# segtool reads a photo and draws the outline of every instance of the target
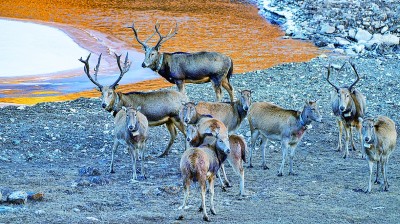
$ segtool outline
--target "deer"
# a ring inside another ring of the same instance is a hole
[[[170,139],[168,144],[163,153],[158,157],[163,157],[167,156],[177,136],[177,127],[185,136],[185,129],[183,124],[179,119],[179,112],[182,102],[188,101],[185,95],[174,90],[160,90],[148,92],[133,92],[125,93],[117,92],[118,83],[129,69],[130,64],[127,59],[129,54],[126,54],[124,65],[122,67],[120,60],[121,55],[115,54],[120,72],[119,76],[115,82],[109,86],[102,86],[97,80],[97,76],[101,59],[101,53],[98,59],[98,63],[95,67],[93,76],[96,78],[94,79],[90,73],[89,64],[89,59],[91,55],[90,53],[86,60],[79,59],[84,65],[84,71],[90,81],[98,87],[97,89],[101,94],[101,105],[107,112],[113,112],[114,116],[121,110],[122,106],[126,106],[141,107],[141,112],[147,117],[150,127],[159,126],[165,124],[170,134]]]
[[[360,118],[359,119],[362,126],[362,144],[364,153],[369,166],[369,173],[368,186],[364,193],[369,193],[371,192],[373,165],[375,162],[377,165],[375,184],[379,184],[378,176],[379,172],[379,165],[381,166],[381,170],[383,177],[384,182],[383,185],[383,191],[388,191],[389,185],[387,175],[387,166],[389,158],[392,153],[396,147],[396,142],[397,136],[396,127],[394,121],[389,118],[385,116],[378,116],[374,117],[368,117],[364,119]]]
[[[359,122],[359,118],[363,118],[366,111],[366,98],[361,92],[354,88],[355,85],[360,79],[359,75],[353,63],[350,64],[356,76],[356,80],[349,86],[338,87],[329,80],[330,75],[331,71],[331,65],[328,66],[327,79],[326,79],[329,84],[335,88],[331,93],[331,105],[333,113],[336,117],[339,130],[338,142],[337,151],[342,151],[342,130],[344,126],[345,132],[345,151],[343,157],[345,160],[349,155],[349,139],[351,142],[353,150],[356,150],[353,139],[352,126],[358,130],[360,138],[360,143],[362,142],[361,135],[361,123]]]
[[[246,142],[242,136],[236,135],[230,135],[229,138],[230,152],[227,156],[227,160],[234,170],[240,177],[240,196],[245,196],[244,187],[244,173],[243,162],[246,162],[246,158],[245,155],[247,150],[247,146]],[[196,125],[188,124],[186,130],[186,140],[190,147],[194,147],[199,146],[204,140],[205,136],[200,133]],[[219,172],[218,171],[218,175],[223,191],[226,191],[226,187],[230,187],[232,186],[227,178],[223,162],[221,165],[221,170],[224,176],[224,181],[223,181]]]
[[[185,211],[187,208],[190,186],[191,182],[198,182],[200,186],[202,203],[199,210],[203,212],[203,221],[210,221],[205,204],[206,184],[208,180],[209,186],[210,198],[211,206],[210,210],[213,215],[217,215],[214,204],[214,181],[217,173],[222,164],[230,152],[229,143],[227,139],[221,138],[217,129],[215,132],[208,132],[208,135],[204,140],[202,144],[197,147],[192,147],[186,150],[183,154],[180,161],[180,169],[182,174],[183,180],[184,196],[182,205],[178,209]],[[184,215],[183,213],[177,218],[180,220],[184,219]]]
[[[136,172],[136,162],[139,157],[139,153],[141,156],[141,174],[144,179],[146,179],[144,167],[144,163],[145,157],[144,158],[145,147],[148,136],[148,123],[147,119],[143,114],[139,112],[141,108],[140,106],[135,109],[132,107],[122,107],[122,110],[119,111],[115,117],[114,142],[112,150],[110,170],[113,174],[114,170],[114,155],[116,150],[120,144],[127,146],[129,154],[130,154],[133,166],[132,165],[133,175],[133,181],[138,179]]]
[[[186,106],[182,107],[180,111],[180,119],[185,123],[194,123],[201,114],[210,115],[215,118],[223,122],[228,129],[229,134],[234,134],[240,126],[242,122],[246,117],[251,104],[251,90],[243,90],[239,92],[239,99],[233,102],[199,102],[193,106],[193,104],[186,104]],[[185,117],[183,120],[183,115]]]
[[[316,101],[312,100],[313,101],[306,101],[302,111],[300,111],[285,109],[269,102],[259,102],[253,103],[249,110],[248,117],[251,134],[251,142],[249,162],[249,168],[252,168],[252,155],[256,141],[260,135],[262,139],[261,150],[262,148],[262,167],[265,169],[269,169],[265,161],[265,149],[268,140],[278,140],[281,142],[282,154],[282,161],[278,172],[278,176],[283,176],[283,171],[285,163],[285,159],[290,148],[289,161],[289,175],[296,175],[293,171],[293,159],[295,154],[295,150],[298,144],[301,140],[306,132],[310,127],[312,121],[322,122],[322,118],[319,112]]]
[[[185,83],[194,83],[199,84],[209,82],[211,82],[215,92],[217,102],[221,101],[222,95],[221,86],[225,88],[229,95],[231,103],[234,101],[234,94],[232,85],[230,83],[230,77],[232,76],[233,68],[233,62],[231,58],[223,54],[216,52],[204,52],[189,53],[185,52],[161,53],[160,50],[162,44],[176,35],[178,31],[178,26],[177,22],[174,31],[170,30],[168,34],[163,36],[159,30],[160,25],[157,22],[155,26],[155,32],[151,35],[145,41],[141,41],[138,36],[138,32],[133,21],[133,25],[127,28],[131,28],[137,41],[142,47],[145,52],[145,57],[141,67],[145,68],[149,68],[157,73],[171,83],[176,85],[179,91],[180,92],[185,94]],[[154,47],[147,45],[147,41],[151,39],[156,34],[160,37]]]

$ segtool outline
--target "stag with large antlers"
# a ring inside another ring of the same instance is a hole
[[[172,28],[167,35],[164,36],[160,34],[158,22],[155,26],[155,32],[148,38],[144,41],[141,41],[138,36],[138,32],[133,23],[130,28],[133,30],[135,38],[142,46],[145,52],[145,58],[142,67],[147,68],[147,67],[155,71],[169,82],[177,85],[178,89],[181,93],[185,93],[185,83],[202,83],[211,82],[215,91],[217,101],[221,101],[222,95],[221,85],[227,90],[232,103],[234,100],[233,88],[229,82],[233,69],[233,63],[231,58],[225,55],[215,52],[205,52],[187,53],[183,52],[167,53],[163,53],[159,52],[162,44],[177,34],[178,27],[176,23],[174,32]],[[154,47],[147,45],[147,41],[151,39],[157,32],[159,39]]]
[[[340,151],[342,150],[342,130],[344,126],[345,131],[346,149],[343,158],[348,157],[349,153],[348,143],[350,139],[353,150],[356,150],[353,139],[352,128],[353,127],[357,128],[361,139],[361,122],[359,122],[359,118],[362,118],[366,112],[366,100],[364,95],[359,91],[354,88],[355,85],[360,79],[359,75],[353,63],[350,64],[356,76],[356,80],[349,86],[338,87],[332,83],[329,79],[331,71],[331,65],[328,66],[327,82],[335,88],[331,95],[331,104],[334,115],[337,117],[337,120],[339,131],[338,145],[337,150]],[[362,139],[359,140],[362,142]]]
[[[150,126],[157,126],[165,124],[170,134],[170,140],[167,147],[161,155],[162,156],[166,156],[175,140],[177,133],[175,126],[183,133],[185,132],[183,123],[179,121],[179,112],[182,102],[187,102],[187,97],[183,94],[173,90],[162,90],[147,92],[134,92],[126,93],[116,92],[116,88],[118,87],[118,83],[129,69],[130,64],[128,60],[128,55],[127,53],[123,67],[120,62],[120,56],[116,55],[119,71],[120,69],[120,74],[116,81],[111,86],[104,86],[98,83],[97,79],[97,75],[101,58],[100,54],[97,65],[95,67],[94,80],[89,72],[89,63],[90,53],[86,60],[79,59],[84,65],[84,69],[85,73],[91,82],[92,81],[98,88],[98,89],[102,94],[102,107],[109,112],[113,112],[114,116],[116,115],[118,111],[122,109],[122,107],[141,107],[141,111],[147,118]]]

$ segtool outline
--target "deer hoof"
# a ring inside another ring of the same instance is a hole
[[[297,176],[298,174],[293,172],[289,172],[289,175],[293,176]]]
[[[203,211],[203,207],[201,205],[198,210],[198,212],[202,212]]]
[[[374,184],[380,184],[382,183],[378,180],[376,180],[375,179]]]
[[[222,191],[225,192],[227,191],[225,186],[221,186]]]
[[[228,188],[231,188],[233,186],[228,182],[224,182],[224,186]]]
[[[204,215],[203,218],[204,221],[210,222],[210,218],[206,215]]]
[[[278,177],[282,177],[283,176],[282,172],[280,172],[277,174]]]
[[[268,166],[264,165],[263,164],[263,169],[266,170],[270,169],[269,168]]]
[[[183,215],[179,215],[177,218],[177,220],[183,220],[184,218],[184,216]]]
[[[211,208],[210,210],[211,214],[216,215],[217,213],[216,214],[215,209]]]
[[[249,166],[248,164],[248,168],[253,168],[253,165],[251,163]]]
[[[167,156],[168,154],[169,153],[165,152],[158,156],[159,158],[163,158]]]

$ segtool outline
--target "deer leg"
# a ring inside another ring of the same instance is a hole
[[[201,180],[200,184],[201,188],[201,198],[202,200],[201,209],[203,213],[203,220],[206,221],[210,221],[209,217],[208,217],[205,203],[206,187],[206,180]]]
[[[266,144],[267,146],[268,139],[264,137],[262,137],[262,143],[260,147],[262,150],[262,166],[264,170],[266,170],[270,168],[266,165],[265,156]]]
[[[115,173],[114,168],[114,155],[116,150],[119,145],[119,142],[115,137],[113,146],[112,151],[111,158],[110,171],[108,172],[112,173]]]
[[[343,158],[346,159],[349,155],[349,148],[348,146],[351,135],[350,137],[350,130],[348,130],[352,128],[348,126],[345,126],[345,152]]]
[[[349,130],[350,130],[350,138],[353,152],[354,151],[356,151],[356,149],[353,136],[353,129],[351,126]]]
[[[289,156],[290,162],[289,175],[296,175],[293,171],[293,161],[295,153],[295,151],[297,144],[295,145],[291,145],[290,148],[291,152],[290,150],[290,154]]]
[[[253,151],[255,148],[256,141],[258,138],[259,134],[259,130],[252,130],[251,137],[251,145],[250,149],[249,164],[248,168],[253,168],[252,163],[252,155]]]
[[[177,132],[174,126],[174,124],[171,120],[171,119],[167,121],[166,126],[170,134],[170,140],[166,148],[162,154],[158,157],[166,157],[164,156],[168,155],[170,149],[172,145],[173,144],[177,134]]]
[[[376,174],[376,178],[374,182],[374,184],[380,184],[380,182],[378,178],[379,171],[379,167],[380,163],[382,167],[382,165],[378,160],[377,162],[377,167]]]
[[[128,146],[128,151],[130,155],[132,164],[132,168],[133,172],[132,180],[137,180],[136,167],[136,165],[137,155],[134,154],[137,154],[135,149],[131,146]]]
[[[221,164],[221,170],[223,174],[224,178],[224,186],[227,187],[232,187],[232,186],[227,178],[226,172],[225,169],[224,164]]]
[[[222,81],[222,85],[226,90],[228,93],[230,97],[230,102],[234,102],[234,90],[233,88],[229,82],[227,78],[224,78]]]
[[[241,196],[245,196],[244,189],[244,174],[243,161],[241,157],[237,158],[238,157],[234,157],[232,161],[230,160],[228,160],[228,161],[237,175],[239,175],[240,179],[240,194]]]
[[[343,124],[341,120],[337,119],[337,121],[339,132],[338,141],[338,145],[336,150],[339,151],[343,150],[342,149],[342,136]]]
[[[175,80],[175,85],[176,83],[179,92],[185,95],[186,95],[185,89],[185,85],[184,80]]]
[[[387,175],[387,159],[383,159],[381,163],[382,175],[383,175],[384,183],[383,189],[384,191],[388,191],[389,187],[389,185]]]
[[[212,176],[209,178],[209,182],[210,198],[210,208],[211,214],[216,215],[215,207],[214,206],[214,182],[215,178],[216,177]]]
[[[182,210],[182,214],[176,219],[180,220],[184,219],[184,211],[188,208],[187,206],[190,190],[190,177],[189,179],[186,175],[184,178],[183,184],[184,192],[184,196],[182,206],[181,206],[177,209]]]
[[[365,192],[366,193],[370,193],[371,191],[372,183],[371,185],[372,179],[372,174],[373,170],[372,172],[373,166],[373,161],[368,160],[369,170],[369,177],[368,186]]]
[[[278,176],[283,176],[283,172],[285,161],[285,159],[287,154],[288,148],[288,141],[286,140],[282,140],[281,146],[282,148],[282,160],[281,165],[278,172]]]
[[[146,142],[144,142],[140,145],[141,157],[141,174],[144,179],[146,179],[146,176],[144,166],[145,157],[144,155],[146,144]]]

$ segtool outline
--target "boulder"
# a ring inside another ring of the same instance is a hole
[[[355,39],[356,33],[357,32],[353,29],[349,29],[349,37]]]
[[[356,32],[355,39],[359,42],[365,42],[369,41],[372,37],[372,33],[371,35],[368,31],[362,29],[358,29],[357,34]]]
[[[333,26],[331,26],[327,24],[322,24],[321,26],[320,33],[323,34],[331,34],[335,32],[336,28]]]
[[[348,45],[351,43],[347,40],[341,37],[335,37],[335,39],[337,43],[338,44],[343,46]]]
[[[7,200],[9,203],[18,204],[25,204],[27,202],[28,194],[24,191],[17,191],[13,192],[9,195]]]

